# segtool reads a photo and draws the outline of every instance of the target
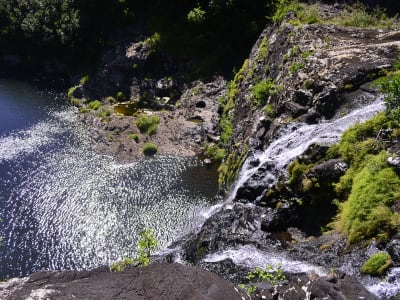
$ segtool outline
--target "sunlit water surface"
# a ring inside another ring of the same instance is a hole
[[[215,171],[207,168],[194,158],[158,157],[124,165],[117,165],[111,157],[99,155],[93,152],[84,128],[77,121],[74,109],[66,105],[63,97],[54,93],[40,92],[26,84],[12,81],[0,80],[0,195],[0,235],[2,239],[0,250],[0,277],[24,276],[34,271],[44,269],[86,269],[109,264],[122,257],[134,255],[139,232],[145,228],[153,228],[161,248],[198,225],[201,220],[200,210],[212,203],[217,190],[217,183]]]

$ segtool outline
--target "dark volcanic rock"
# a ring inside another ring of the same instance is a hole
[[[32,274],[28,279],[15,279],[9,282],[0,284],[0,299],[6,299],[87,299],[128,299],[132,300],[157,299],[169,300],[204,299],[222,300],[229,299],[241,299],[242,294],[228,282],[215,274],[197,267],[189,267],[179,264],[153,264],[147,267],[130,269],[117,273],[113,273],[104,268],[91,271],[40,272]]]
[[[252,299],[283,299],[287,300],[320,299],[342,300],[349,299],[377,300],[378,298],[367,291],[354,277],[344,275],[339,275],[329,278],[325,277],[311,276],[304,275],[300,275],[290,276],[289,280],[285,282],[277,287],[272,287],[269,289],[261,289],[257,291],[256,296]]]

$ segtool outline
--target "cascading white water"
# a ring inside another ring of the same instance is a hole
[[[265,151],[256,152],[247,158],[240,172],[237,180],[230,193],[229,200],[234,200],[238,190],[264,163],[269,162],[276,170],[281,170],[281,174],[285,172],[285,169],[291,161],[301,154],[312,144],[326,145],[329,146],[339,141],[343,132],[351,126],[359,122],[365,121],[384,109],[384,104],[379,97],[376,101],[364,107],[357,109],[343,117],[332,121],[328,121],[318,124],[314,124],[290,123],[282,127],[276,138],[268,147]],[[275,183],[279,178],[275,174],[271,173],[267,175],[271,178],[271,182]],[[252,161],[259,161],[258,165],[254,167],[250,166]]]
[[[286,172],[286,168],[290,162],[303,153],[312,144],[326,145],[328,146],[338,142],[343,132],[351,126],[359,122],[365,121],[384,109],[384,104],[380,96],[373,103],[357,109],[345,116],[334,120],[312,125],[297,123],[291,123],[282,127],[276,136],[276,139],[272,141],[265,151],[256,152],[250,155],[246,160],[226,202],[208,211],[213,213],[221,209],[229,209],[230,203],[235,197],[239,188],[242,186],[266,163],[274,166],[274,170],[280,170],[280,174],[272,173],[263,175],[271,179],[271,186],[276,182],[281,174]],[[250,245],[239,246],[208,254],[203,260],[205,262],[217,262],[230,258],[235,264],[252,268],[258,267],[262,268],[270,264],[275,265],[280,264],[283,270],[287,272],[303,272],[307,273],[312,272],[321,275],[325,275],[328,271],[321,267],[304,262],[292,259],[283,253],[272,250],[261,251]],[[383,282],[375,278],[362,278],[362,282],[367,288],[371,292],[377,295],[382,299],[388,299],[400,291],[399,268],[392,268],[388,275],[388,281]],[[254,166],[254,161],[257,161],[257,166]]]

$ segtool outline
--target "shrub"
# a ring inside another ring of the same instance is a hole
[[[134,259],[130,258],[124,258],[122,261],[113,263],[110,268],[110,271],[113,272],[121,272],[125,270],[128,267],[132,265],[134,265],[135,262]]]
[[[116,100],[119,102],[122,102],[126,100],[126,98],[123,92],[119,91],[121,92],[118,92],[116,96]]]
[[[369,27],[374,27],[390,29],[396,24],[395,18],[389,18],[385,12],[385,11],[378,7],[373,10],[368,10],[366,6],[359,2],[358,2],[353,5],[346,7],[336,21],[340,24],[345,26],[362,27],[360,28]]]
[[[140,233],[140,240],[138,244],[138,258],[137,258],[139,266],[144,266],[148,265],[150,261],[150,257],[152,253],[156,248],[158,243],[156,239],[155,240],[154,232],[150,229],[146,229]]]
[[[98,110],[100,108],[101,104],[102,103],[98,100],[93,100],[95,101],[92,101],[88,103],[88,107],[93,110]]]
[[[139,140],[139,135],[137,134],[129,134],[128,137],[132,139],[136,142],[140,141]]]
[[[157,145],[151,142],[146,142],[143,146],[143,154],[148,155],[153,155],[157,153],[158,149]]]
[[[288,14],[288,13],[293,12],[296,16],[297,20],[291,22],[296,24],[300,23],[311,24],[319,22],[320,18],[317,6],[314,5],[306,8],[307,7],[296,0],[278,0],[278,4],[272,19],[275,25],[281,23]]]
[[[196,24],[200,24],[204,23],[206,17],[206,13],[198,4],[198,6],[189,11],[189,12],[187,15],[187,19],[189,23]]]
[[[157,116],[150,116],[144,115],[136,119],[135,123],[136,125],[142,133],[148,133],[146,134],[151,135],[155,134],[158,128],[158,126],[160,122],[160,118]]]
[[[218,161],[222,160],[225,156],[226,153],[224,149],[218,147],[218,145],[211,143],[213,144],[206,144],[205,147],[206,155]]]
[[[399,71],[394,73],[389,75],[389,76],[378,79],[375,83],[377,86],[380,92],[384,93],[384,98],[386,109],[387,114],[390,119],[399,122],[400,120],[400,75]]]
[[[374,254],[365,262],[361,268],[361,273],[367,274],[373,276],[379,276],[383,275],[390,266],[392,262],[390,255],[386,252],[379,252]]]
[[[400,178],[387,164],[388,154],[384,151],[376,155],[369,155],[364,158],[359,172],[355,173],[350,194],[348,200],[341,205],[338,219],[337,228],[347,237],[349,244],[372,238],[376,238],[382,241],[386,241],[399,223],[399,214],[393,212],[390,207],[400,195]]]

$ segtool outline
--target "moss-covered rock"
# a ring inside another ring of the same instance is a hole
[[[361,273],[366,274],[373,276],[381,276],[385,273],[392,263],[391,256],[386,252],[378,252],[373,255],[365,262],[361,268]]]

